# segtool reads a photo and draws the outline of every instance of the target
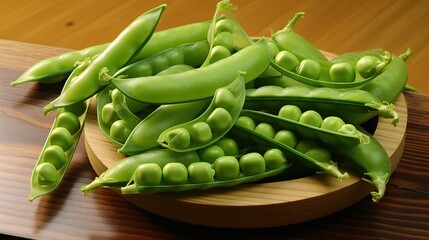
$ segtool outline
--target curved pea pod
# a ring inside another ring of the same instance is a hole
[[[59,107],[67,106],[87,99],[94,95],[109,84],[109,79],[102,78],[102,72],[115,72],[128,63],[145,45],[153,34],[166,5],[164,4],[146,12],[133,21],[130,25],[121,32],[116,38],[76,79],[73,84],[69,86],[55,99],[42,109],[45,114]]]
[[[289,51],[298,56],[302,59],[308,59],[308,58],[317,60],[322,61],[328,61],[325,55],[318,50],[315,46],[306,39],[300,35],[294,32],[293,29],[297,21],[305,16],[305,12],[299,12],[295,14],[293,19],[289,21],[285,27],[279,31],[275,32],[271,37],[274,42],[278,45],[279,49]]]
[[[280,87],[278,86],[269,85],[254,89],[246,90],[246,99],[244,108],[258,110],[267,109],[270,111],[278,111],[280,107],[286,104],[291,104],[299,106],[302,110],[313,109],[317,110],[322,116],[326,116],[335,115],[352,124],[359,125],[378,115],[378,116],[392,119],[392,124],[396,125],[399,121],[399,116],[394,109],[394,104],[380,101],[376,96],[366,91],[355,89],[316,88],[307,87],[302,85],[300,86]]]
[[[347,62],[341,62],[335,63],[327,61],[317,61],[313,59],[306,59],[300,60],[299,66],[295,69],[288,69],[275,61],[271,61],[271,66],[282,74],[302,83],[312,86],[320,87],[343,88],[352,88],[360,86],[370,82],[385,71],[386,69],[390,68],[390,64],[392,57],[390,53],[385,52],[378,57],[380,61],[376,63],[375,70],[370,76],[362,76],[356,65],[352,65]],[[343,73],[346,69],[345,65],[350,69]],[[335,71],[334,69],[340,69]]]
[[[268,68],[270,59],[270,53],[267,46],[266,41],[262,39],[256,43],[249,46],[241,50],[226,58],[204,67],[176,74],[138,78],[120,79],[114,78],[110,81],[122,92],[127,96],[137,101],[160,104],[193,101],[212,97],[217,89],[227,85],[235,80],[239,71],[246,71],[245,82],[249,82],[256,78]]]
[[[376,191],[371,192],[372,199],[375,203],[384,197],[386,186],[389,180],[391,172],[391,161],[382,145],[372,136],[368,134],[371,137],[370,144],[362,144],[349,148],[343,148],[339,146],[331,145],[327,145],[326,148],[331,149],[342,159],[348,162],[361,174],[362,174],[363,180],[373,185]],[[359,128],[360,131],[365,132],[364,128]]]
[[[138,61],[128,65],[122,68],[115,73],[112,77],[116,77],[120,76],[126,78],[130,78],[156,75],[160,72],[172,66],[177,65],[187,65],[195,68],[201,66],[208,54],[209,50],[209,43],[205,40],[201,41],[182,44],[165,50],[151,56]]]
[[[299,122],[300,121],[295,121],[272,114],[258,111],[243,109],[241,112],[240,116],[247,116],[259,122],[265,122],[270,124],[274,126],[278,129],[285,129],[290,130],[299,134],[304,138],[316,139],[329,144],[333,144],[341,146],[348,146],[346,147],[354,146],[362,142],[364,144],[369,142],[369,138],[362,133],[357,131],[351,135],[318,127],[313,126]]]
[[[130,156],[122,159],[111,166],[97,178],[89,184],[81,187],[81,191],[85,196],[90,191],[101,188],[108,187],[118,187],[125,186],[131,179],[136,169],[140,164],[149,163],[155,163],[161,167],[162,167],[168,163],[175,162],[183,164],[188,167],[191,163],[200,161],[198,153],[194,151],[185,152],[181,153],[172,151],[168,149],[153,149],[136,155]]]
[[[337,166],[337,164],[332,161],[327,162],[325,161],[320,161],[297,150],[287,145],[275,140],[274,139],[259,133],[254,130],[240,126],[236,124],[231,130],[231,134],[245,141],[249,139],[260,147],[262,146],[264,147],[277,148],[281,150],[285,155],[287,159],[292,159],[300,162],[302,165],[312,169],[318,172],[324,172],[331,175],[336,177],[339,180],[346,179],[350,176],[346,173],[341,173]]]
[[[84,124],[90,99],[83,102],[79,102],[65,108],[59,108],[56,115],[48,136],[31,175],[29,201],[31,202],[36,198],[53,192],[61,182],[69,166],[80,138]],[[87,68],[92,60],[88,59],[76,67],[65,84],[65,87],[73,83],[77,76],[83,72]]]
[[[174,126],[162,132],[158,139],[158,143],[163,146],[171,149],[175,151],[186,151],[197,150],[214,143],[224,136],[232,127],[240,114],[245,100],[245,89],[244,76],[247,74],[243,72],[239,72],[237,78],[230,84],[217,90],[216,91],[212,100],[206,111],[196,118],[188,122]]]

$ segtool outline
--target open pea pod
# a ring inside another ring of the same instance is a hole
[[[175,151],[188,151],[200,149],[215,142],[224,136],[232,127],[239,116],[245,101],[245,84],[244,77],[246,73],[240,71],[237,78],[231,83],[216,90],[212,100],[206,111],[196,118],[188,122],[174,126],[162,132],[158,139],[158,143],[163,146],[171,149]]]
[[[70,106],[59,108],[57,112],[48,136],[34,168],[31,177],[29,199],[30,202],[36,198],[53,192],[61,182],[70,164],[79,141],[83,128],[90,100],[87,100],[82,102],[78,102]],[[76,77],[86,69],[92,60],[87,59],[75,68],[65,83],[64,88],[72,84]]]
[[[237,136],[241,136],[242,139],[246,140],[250,139],[250,141],[258,143],[259,146],[264,146],[268,147],[277,148],[283,152],[287,159],[290,159],[298,161],[304,165],[318,172],[324,172],[336,177],[336,178],[340,180],[345,179],[349,177],[348,173],[341,173],[337,166],[337,164],[331,161],[331,162],[320,161],[305,154],[287,145],[277,141],[264,135],[260,134],[255,131],[235,124],[230,133]]]
[[[379,62],[374,67],[375,70],[368,76],[361,76],[361,70],[355,65],[351,65],[350,74],[338,73],[338,81],[333,79],[336,73],[331,72],[334,65],[339,65],[340,63],[336,63],[324,61],[319,61],[311,59],[297,59],[299,66],[295,67],[290,67],[294,69],[285,68],[285,65],[281,65],[275,60],[271,61],[271,66],[276,70],[284,75],[302,83],[312,86],[320,87],[341,88],[352,88],[364,85],[374,79],[389,67],[392,58],[391,54],[387,52],[383,52],[383,54],[379,56]],[[345,79],[351,77],[347,75],[351,75],[352,81],[342,81]],[[309,64],[303,64],[305,60]],[[301,68],[302,73],[299,72]]]
[[[125,95],[122,94],[119,90],[115,89],[111,91],[111,95],[113,107],[116,113],[118,114],[119,118],[125,120],[132,129],[133,129],[140,123],[141,119],[137,116],[129,109],[127,104]]]
[[[275,126],[278,128],[290,130],[294,132],[298,133],[305,138],[316,139],[326,143],[331,144],[347,146],[354,146],[360,143],[366,143],[369,141],[368,137],[361,132],[357,131],[351,135],[338,132],[331,131],[323,128],[317,127],[302,123],[298,121],[294,121],[289,119],[280,117],[276,115],[259,111],[243,109],[240,116],[247,116],[257,121],[261,122],[265,122]]]

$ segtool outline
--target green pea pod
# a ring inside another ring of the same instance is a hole
[[[356,168],[359,173],[363,175],[363,180],[368,182],[375,187],[376,191],[371,192],[372,200],[376,202],[383,198],[386,189],[386,185],[389,180],[391,172],[391,161],[382,145],[372,136],[368,134],[371,138],[369,144],[362,144],[349,148],[345,148],[333,145],[327,145],[326,148],[331,149],[342,159],[351,163],[352,167]],[[359,128],[360,131],[365,132],[364,128]]]
[[[101,53],[108,47],[110,43],[104,43],[106,44],[96,45],[80,50],[69,52],[48,58],[42,60],[32,66],[22,74],[19,78],[9,84],[12,86],[28,82],[53,83],[65,80],[75,67],[75,63],[84,60],[85,58],[92,57]],[[135,62],[153,55],[166,49],[190,42],[198,42],[206,39],[207,33],[210,25],[210,21],[204,21],[206,22],[201,22],[184,25],[157,32],[155,32],[146,45],[130,62]]]
[[[313,44],[306,39],[300,35],[294,32],[293,31],[294,26],[299,19],[305,16],[305,13],[301,12],[297,12],[294,17],[282,30],[275,32],[272,36],[273,41],[277,44],[280,50],[286,50],[291,52],[297,56],[301,59],[312,59],[320,61],[328,61],[325,55],[318,50]]]
[[[160,72],[171,66],[176,65],[187,65],[191,66],[195,68],[201,66],[208,54],[209,50],[209,46],[208,41],[205,40],[201,41],[188,43],[173,47],[160,52],[151,56],[128,65],[117,71],[112,77],[117,77],[122,76],[125,78],[130,78],[148,76],[156,75]]]
[[[206,111],[196,118],[188,122],[177,125],[163,131],[158,138],[158,143],[163,146],[171,149],[175,151],[186,151],[197,150],[212,144],[221,138],[231,129],[239,115],[244,103],[245,95],[244,72],[240,72],[235,80],[230,84],[224,87],[220,88],[216,91],[212,100]],[[182,136],[184,135],[189,135],[189,138]],[[218,114],[219,111],[223,114]]]
[[[241,136],[244,142],[247,139],[251,139],[252,142],[256,142],[260,146],[276,148],[280,149],[285,155],[287,159],[293,159],[308,167],[313,169],[318,172],[324,172],[336,177],[340,180],[348,178],[350,176],[346,173],[341,173],[337,166],[337,164],[331,161],[331,162],[320,161],[301,152],[285,144],[278,142],[273,139],[262,134],[260,134],[251,129],[240,126],[236,124],[231,130],[231,134],[238,136]]]
[[[261,122],[265,122],[277,127],[279,129],[285,129],[290,130],[299,134],[304,138],[316,139],[326,143],[327,144],[333,144],[341,146],[348,146],[346,147],[354,146],[362,142],[365,144],[369,142],[369,137],[359,131],[352,135],[332,131],[322,128],[313,126],[296,121],[285,118],[280,117],[276,115],[254,110],[243,109],[240,116],[247,116],[257,121]]]
[[[132,129],[133,129],[140,123],[141,119],[132,112],[130,110],[127,105],[126,99],[124,95],[122,93],[115,89],[116,90],[113,90],[111,94],[112,102],[115,112],[118,114],[119,118],[125,120]]]
[[[378,116],[392,119],[392,124],[395,125],[399,122],[399,115],[395,112],[393,104],[380,101],[376,96],[366,91],[355,89],[317,88],[308,87],[303,85],[295,86],[289,86],[284,88],[279,86],[268,85],[253,89],[248,89],[246,93],[246,99],[244,108],[256,110],[268,109],[272,112],[277,112],[284,104],[291,104],[299,106],[302,110],[314,109],[318,111],[321,115],[326,117],[332,115],[337,116],[350,123],[359,125],[378,115]]]
[[[256,78],[268,68],[270,59],[270,53],[267,47],[266,41],[262,39],[256,43],[249,46],[237,52],[229,57],[216,62],[205,67],[192,70],[181,73],[159,76],[153,76],[141,78],[134,78],[126,79],[112,78],[111,81],[117,88],[127,96],[137,101],[160,104],[193,101],[212,97],[216,89],[220,88],[229,84],[236,79],[237,72],[242,71],[246,72],[245,83],[249,82]]]
[[[289,70],[274,61],[271,61],[271,65],[274,69],[278,71],[284,75],[300,82],[312,86],[320,87],[343,88],[352,88],[360,86],[370,82],[385,71],[386,69],[390,68],[390,64],[392,57],[387,51],[385,54],[379,57],[381,61],[376,67],[376,71],[371,75],[365,78],[359,72],[355,65],[352,71],[355,77],[350,81],[335,81],[332,79],[331,70],[334,67],[335,63],[329,62],[316,61],[311,59],[315,64],[320,66],[320,73],[318,77],[307,76],[298,72]],[[304,64],[300,65],[304,67]],[[308,71],[314,71],[313,69]],[[303,60],[301,63],[305,62]]]
[[[30,202],[36,198],[53,192],[61,182],[69,166],[80,138],[84,124],[90,100],[79,102],[66,108],[59,108],[46,141],[31,176],[29,199]],[[76,67],[65,84],[66,88],[73,83],[78,76],[90,65],[91,59],[87,59]]]
[[[175,162],[181,163],[187,166],[192,163],[200,161],[198,154],[194,151],[180,153],[172,151],[168,149],[152,149],[154,150],[149,150],[143,153],[128,157],[122,159],[111,166],[97,178],[89,184],[81,187],[81,191],[85,196],[90,191],[105,187],[116,187],[125,186],[130,180],[137,167],[141,164],[146,163],[155,163],[160,166],[164,166],[168,163]]]
[[[109,84],[109,79],[104,79],[101,73],[109,71],[114,73],[129,62],[144,46],[153,34],[158,23],[161,15],[167,6],[164,4],[143,14],[135,20],[126,28],[118,36],[91,64],[74,82],[74,84],[69,86],[61,95],[43,108],[45,114],[59,107],[63,107],[89,98]]]

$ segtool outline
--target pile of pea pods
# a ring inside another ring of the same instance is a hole
[[[10,85],[31,82],[46,84],[66,81],[59,96],[43,108],[45,115],[56,109],[56,116],[32,174],[29,201],[54,191],[64,177],[80,138],[91,98],[96,100],[97,121],[101,131],[124,157],[91,182],[81,188],[83,194],[101,188],[116,188],[123,194],[151,194],[170,191],[205,190],[218,187],[232,187],[239,184],[274,179],[286,180],[316,174],[327,174],[339,180],[345,180],[350,176],[338,167],[344,163],[355,167],[365,181],[373,185],[372,199],[377,203],[384,195],[391,169],[390,160],[384,147],[361,125],[377,117],[389,118],[394,126],[400,120],[393,103],[407,85],[408,74],[405,60],[412,55],[411,49],[398,56],[382,49],[345,53],[330,60],[310,42],[293,30],[295,23],[305,15],[299,12],[282,28],[268,37],[249,37],[234,15],[235,6],[226,0],[217,3],[212,20],[194,23],[160,31],[155,30],[165,8],[165,4],[145,12],[124,29],[112,42],[66,53],[43,60],[32,66]]]

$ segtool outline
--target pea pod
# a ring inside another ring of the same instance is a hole
[[[120,92],[116,89],[115,89],[111,91],[112,104],[114,109],[117,114],[118,114],[119,118],[125,120],[132,129],[140,123],[141,119],[132,112],[130,110],[127,105],[127,102],[125,96]]]
[[[79,102],[66,108],[60,108],[56,115],[50,131],[31,176],[29,199],[30,203],[36,198],[50,193],[55,190],[62,180],[69,166],[80,138],[84,124],[87,110],[89,105],[89,100],[83,102]],[[73,83],[78,76],[86,69],[92,60],[87,59],[75,68],[64,86],[66,88]]]
[[[123,158],[111,166],[104,172],[100,176],[96,178],[89,184],[81,187],[81,191],[85,196],[90,191],[105,187],[112,187],[125,186],[131,179],[136,169],[140,164],[147,163],[155,163],[160,166],[163,166],[169,163],[174,162],[182,163],[186,166],[194,162],[199,162],[199,157],[197,152],[193,151],[181,153],[175,152],[168,149],[153,149],[140,154],[135,155]]]
[[[274,126],[278,129],[286,129],[290,130],[299,134],[304,138],[316,139],[329,144],[333,144],[341,146],[354,146],[360,143],[368,143],[369,140],[367,136],[359,132],[356,132],[352,135],[339,132],[340,131],[332,131],[321,127],[317,127],[297,121],[292,120],[282,117],[277,116],[273,114],[265,113],[265,112],[243,109],[240,116],[247,116],[259,122],[266,122]]]
[[[187,151],[200,149],[217,141],[225,135],[234,124],[239,115],[244,103],[245,97],[245,88],[244,79],[245,73],[240,72],[235,80],[230,84],[217,90],[216,91],[212,100],[206,111],[196,118],[188,122],[177,125],[163,131],[158,138],[158,143],[165,147],[169,148],[175,151]]]
[[[153,76],[141,78],[120,79],[116,78],[111,79],[111,82],[122,92],[127,96],[137,101],[160,104],[193,101],[212,97],[216,89],[230,84],[237,77],[237,72],[242,71],[246,72],[245,81],[246,83],[251,81],[257,77],[266,70],[269,65],[270,55],[265,39],[260,41],[245,48],[226,58],[204,67],[181,73],[159,76]]]
[[[73,85],[71,85],[62,92],[59,97],[55,99],[43,108],[44,113],[46,114],[56,108],[65,106],[88,99],[109,84],[109,80],[104,79],[100,76],[101,72],[107,72],[105,71],[115,72],[128,63],[143,47],[151,37],[159,21],[161,15],[166,7],[166,5],[163,5],[148,11],[140,16],[121,32],[118,36],[91,64],[85,71],[76,78]]]
[[[104,51],[111,43],[104,43],[106,44],[96,45],[80,50],[69,52],[41,60],[32,66],[27,70],[17,79],[9,84],[13,86],[20,84],[29,82],[52,83],[59,82],[65,80],[75,67],[76,62],[82,61],[86,58],[98,55]],[[207,34],[211,21],[206,21],[204,22],[198,22],[172,28],[157,32],[155,32],[146,45],[130,62],[135,62],[153,55],[166,49],[190,42],[198,42],[206,39]]]
[[[378,98],[369,92],[357,89],[353,89],[317,88],[308,87],[303,85],[295,86],[283,87],[271,85],[267,85],[254,89],[248,89],[246,93],[246,99],[244,108],[259,110],[265,109],[272,111],[278,112],[281,106],[288,104],[298,105],[302,110],[315,109],[324,117],[332,115],[338,116],[347,122],[359,125],[378,115],[378,116],[392,119],[392,124],[396,125],[399,120],[399,116],[394,110],[394,105],[390,103],[380,101]]]

